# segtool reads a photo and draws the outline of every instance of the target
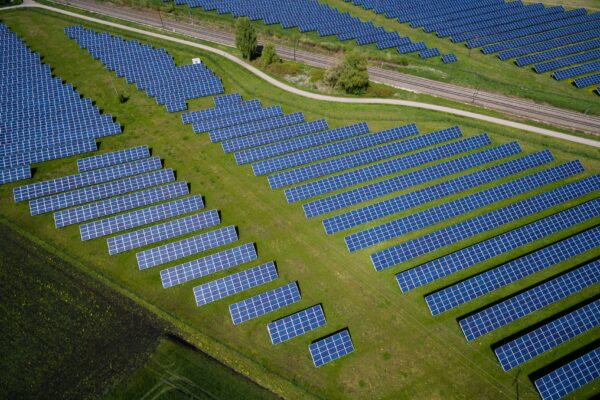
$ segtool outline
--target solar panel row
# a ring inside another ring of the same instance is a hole
[[[257,318],[268,313],[300,301],[301,297],[299,289],[296,282],[293,282],[276,288],[230,305],[229,309],[232,320],[235,325],[239,324],[252,319]]]
[[[326,321],[324,313],[321,305],[316,305],[314,306],[285,317],[272,322],[267,325],[268,331],[273,345],[286,341],[325,325]]]
[[[310,344],[309,349],[315,367],[319,367],[346,355],[354,351],[354,347],[348,330],[344,328],[344,330]]]
[[[79,159],[77,160],[77,164],[79,172],[84,172],[96,169],[108,167],[114,165],[125,163],[150,157],[150,151],[148,146],[144,145],[98,155]]]
[[[210,131],[209,135],[211,142],[219,142],[258,133],[264,131],[275,129],[304,122],[304,116],[302,112],[298,112],[277,117],[250,122]]]

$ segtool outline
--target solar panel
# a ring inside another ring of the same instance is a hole
[[[232,320],[235,325],[239,324],[252,319],[257,318],[268,313],[300,301],[301,296],[296,282],[293,282],[277,288],[257,295],[230,305],[229,309]]]
[[[83,172],[114,165],[133,161],[145,158],[150,157],[150,151],[147,145],[143,145],[122,150],[84,158],[77,160],[77,164],[79,172]]]
[[[461,305],[473,299],[484,295],[530,275],[565,261],[577,255],[582,254],[600,244],[600,226],[566,239],[490,270],[431,294],[425,298],[433,316]]]
[[[29,152],[8,155],[0,158],[0,169],[10,169],[22,165],[37,163],[68,157],[84,153],[96,151],[97,147],[96,143],[94,139],[86,139],[86,140],[64,144],[56,147],[46,148]]]
[[[23,201],[68,191],[135,175],[157,170],[162,168],[162,164],[159,157],[152,157],[133,162],[77,174],[17,187],[13,191],[15,202]]]
[[[230,105],[239,103],[243,101],[242,96],[238,93],[232,93],[230,94],[229,94],[218,96],[213,97],[213,102],[214,100],[215,107],[224,107]]]
[[[549,162],[553,159],[549,151],[537,152],[518,159],[513,160],[433,185],[386,200],[379,202],[322,220],[326,233],[330,234],[390,215],[457,193],[500,179]]]
[[[204,208],[202,197],[198,195],[192,196],[166,203],[159,204],[151,207],[142,209],[81,225],[80,226],[80,234],[82,241],[89,240],[145,225],[196,211]]]
[[[317,305],[269,323],[267,327],[273,345],[286,341],[325,325],[326,321],[324,313],[321,305]]]
[[[225,153],[230,153],[264,145],[300,136],[306,135],[328,129],[328,125],[326,120],[323,119],[289,126],[278,129],[245,136],[229,140],[222,142],[222,148]]]
[[[189,191],[187,182],[177,182],[170,184],[149,189],[110,199],[56,212],[54,215],[55,225],[58,228],[90,220],[125,211],[189,194]]]
[[[505,344],[495,349],[495,352],[504,370],[508,371],[521,364],[589,330],[600,325],[600,299],[567,314]]]
[[[121,194],[138,190],[174,181],[175,177],[172,169],[165,169],[146,174],[127,178],[111,182],[54,195],[33,200],[29,203],[31,215],[37,215],[78,205],[115,196]]]
[[[278,275],[274,262],[270,262],[256,267],[233,274],[211,282],[198,286],[194,288],[194,294],[198,307],[241,292],[248,289],[256,287],[263,284],[277,279]]]
[[[576,390],[600,377],[600,347],[591,351],[561,367],[538,379],[534,382],[543,400],[558,400],[570,394]]]
[[[405,292],[427,284],[492,258],[553,234],[577,225],[600,214],[600,200],[593,200],[588,202],[541,219],[452,253],[398,274],[397,280],[401,290]]]
[[[188,216],[131,232],[116,236],[111,237],[107,239],[108,250],[110,255],[117,254],[148,245],[211,227],[220,224],[220,218],[217,210],[211,210],[203,213]]]
[[[319,367],[355,351],[348,329],[344,329],[344,330],[314,342],[309,345],[309,350],[315,367]]]
[[[395,128],[372,134],[367,134],[337,142],[266,160],[255,164],[262,172],[270,173],[290,168],[335,156],[344,155],[344,156],[288,171],[284,171],[268,177],[271,188],[277,188],[293,184],[332,172],[338,171],[354,165],[359,165],[367,160],[374,160],[370,162],[388,157],[388,153],[394,155],[405,152],[414,147],[419,148],[423,146],[427,136],[399,142],[394,141],[410,136],[419,134],[415,124]],[[366,150],[362,149],[384,144],[382,146]],[[357,153],[347,154],[358,150],[362,150]]]
[[[470,341],[547,306],[600,282],[600,259],[566,273],[560,276],[486,308],[460,320],[459,323],[466,339]]]
[[[200,278],[219,271],[228,269],[253,260],[257,258],[254,243],[249,243],[198,259],[161,271],[161,277],[163,288],[167,288]]]
[[[234,226],[227,227],[212,231],[143,251],[136,254],[137,261],[139,269],[142,270],[199,253],[234,242],[238,239],[236,230]]]
[[[19,166],[14,168],[6,169],[0,169],[0,184],[8,183],[17,181],[31,178],[31,171],[29,165]]]
[[[184,124],[188,124],[197,121],[214,118],[229,114],[237,114],[249,111],[261,109],[261,101],[256,99],[226,105],[213,108],[184,113],[182,115],[182,120]]]
[[[448,53],[450,54],[443,55],[442,58],[443,63],[447,64],[448,63],[458,62],[456,55],[452,53]]]
[[[404,243],[372,254],[371,258],[376,270],[384,269],[435,250],[496,228],[529,215],[535,214],[549,208],[599,189],[600,175],[572,183],[492,211]],[[453,208],[454,213],[463,214],[458,210]],[[414,230],[415,224],[410,229]],[[558,174],[551,178],[557,178]]]
[[[489,137],[484,134],[435,147],[416,153],[401,157],[395,158],[372,165],[296,186],[289,188],[284,191],[287,201],[291,203],[306,199],[315,196],[351,186],[364,182],[375,179],[421,165],[426,164],[464,152],[476,149],[491,144]]]
[[[283,115],[283,112],[280,106],[274,106],[239,114],[234,114],[226,115],[216,118],[192,122],[193,129],[195,133],[199,133],[206,132],[231,126],[240,124]]]
[[[503,158],[521,151],[518,143],[512,142],[502,145],[493,147],[489,149],[439,163],[430,166],[353,189],[309,202],[303,205],[305,215],[310,218],[332,211],[340,209],[414,186],[431,181]],[[551,160],[551,154],[547,152]]]
[[[281,116],[257,121],[250,122],[210,131],[209,135],[211,142],[219,142],[249,135],[264,131],[283,127],[304,122],[304,115],[300,112],[290,114]]]
[[[600,82],[600,73],[599,73],[591,75],[575,79],[574,83],[576,87],[581,88],[599,84]]]

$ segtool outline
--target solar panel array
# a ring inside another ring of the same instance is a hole
[[[309,349],[315,367],[319,367],[342,357],[354,351],[354,347],[348,330],[346,329],[310,344]]]
[[[325,316],[321,305],[317,305],[269,323],[267,327],[273,345],[278,344],[323,326],[326,324]]]
[[[150,150],[147,145],[144,145],[102,154],[89,157],[83,158],[77,160],[77,165],[79,172],[84,172],[107,167],[115,165],[134,161],[150,157]]]
[[[434,33],[439,37],[449,37],[453,43],[465,42],[468,48],[480,47],[484,55],[497,53],[500,60],[511,60],[516,58],[516,65],[521,66],[536,64],[533,69],[539,73],[592,60],[600,60],[597,49],[600,45],[597,39],[600,35],[600,12],[589,13],[583,8],[567,10],[560,6],[545,6],[541,3],[529,4],[491,0],[483,2],[471,0],[433,4],[425,0],[418,0],[407,2],[400,2],[393,0],[346,0],[356,5],[402,22],[410,22],[411,27]],[[427,49],[420,52],[422,58],[436,56],[435,49]],[[457,58],[446,55],[441,58],[444,63],[456,61]],[[584,71],[584,73],[598,72],[597,70]],[[591,52],[587,56],[584,52]]]
[[[600,325],[600,299],[575,310],[503,345],[494,350],[504,370],[507,371],[533,358],[538,355],[550,350],[567,341],[587,331]]]
[[[467,340],[473,340],[518,319],[600,282],[600,260],[596,260],[581,267],[577,268],[547,282],[536,286],[501,302],[488,307],[458,321]]]
[[[251,21],[262,20],[266,25],[279,24],[285,29],[297,28],[302,32],[309,32],[314,31],[321,36],[335,35],[338,40],[356,40],[357,45],[366,45],[373,44],[379,49],[396,48],[399,53],[412,52],[427,48],[423,42],[413,43],[408,37],[404,37],[393,31],[387,31],[382,27],[378,27],[370,22],[364,22],[359,19],[316,0],[298,0],[292,3],[284,0],[232,0],[175,0],[175,4],[181,5],[185,4],[192,8],[199,7],[206,11],[216,11],[220,14],[231,13],[234,17],[247,16]]]
[[[457,62],[458,60],[456,55],[452,53],[448,53],[450,54],[443,55],[441,59],[442,59],[443,63],[447,64],[450,63]]]
[[[600,377],[600,347],[595,349],[579,357],[565,365],[535,380],[535,384],[543,400],[558,400],[572,393],[576,390]]]
[[[0,126],[0,184],[31,178],[30,165],[37,163],[71,156],[97,150],[95,139],[121,133],[121,126],[114,122],[110,114],[102,114],[90,99],[82,98],[72,85],[63,83],[59,77],[53,77],[50,67],[42,63],[40,55],[30,51],[25,43],[4,24],[0,23],[0,51],[3,55],[0,61],[5,78],[0,86],[0,112],[3,116]]]
[[[125,40],[107,33],[99,33],[81,26],[70,26],[65,28],[65,32],[69,38],[74,39],[82,49],[86,49],[95,59],[99,59],[109,71],[115,71],[118,77],[125,77],[128,83],[135,83],[138,90],[144,90],[149,97],[154,97],[158,105],[166,105],[167,111],[172,112],[181,111],[187,109],[186,100],[222,93],[223,89],[220,79],[202,63],[177,66],[171,56],[163,49],[156,49],[149,45],[143,44],[136,40]]]
[[[230,114],[236,114],[261,109],[261,102],[257,99],[247,101],[241,101],[238,103],[234,103],[212,108],[195,111],[184,113],[182,113],[182,120],[184,124],[189,124],[195,121],[198,121],[220,117]]]
[[[247,270],[242,271],[202,285],[198,286],[194,288],[194,295],[198,306],[200,306],[241,292],[261,285],[274,280],[279,276],[273,261]]]
[[[600,201],[594,200],[541,219],[452,253],[398,274],[396,278],[402,291],[405,292],[427,284],[512,250],[561,231],[600,215]]]
[[[229,308],[232,320],[236,325],[261,316],[284,307],[300,301],[301,297],[296,281],[276,288],[230,305]]]

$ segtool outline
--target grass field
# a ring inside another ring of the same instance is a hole
[[[403,296],[392,278],[398,268],[375,274],[369,261],[370,250],[348,255],[340,235],[326,239],[319,220],[306,221],[299,205],[288,206],[280,192],[269,190],[265,179],[254,178],[249,167],[237,167],[231,157],[223,154],[219,146],[210,144],[206,136],[195,137],[190,128],[182,125],[178,114],[168,114],[144,94],[113,75],[63,34],[63,27],[79,21],[40,11],[4,11],[0,17],[54,68],[54,73],[76,86],[80,93],[95,100],[104,111],[112,114],[124,127],[123,135],[102,140],[102,152],[142,144],[151,145],[154,154],[165,158],[165,166],[176,169],[179,180],[190,181],[193,193],[204,194],[208,208],[220,208],[224,224],[237,224],[241,243],[256,241],[261,261],[276,260],[282,279],[264,287],[200,309],[194,305],[191,289],[198,281],[170,290],[161,289],[158,270],[138,272],[133,253],[109,257],[103,240],[81,244],[76,226],[56,232],[51,215],[30,218],[26,204],[13,204],[11,196],[12,184],[0,188],[0,214],[40,240],[59,249],[178,327],[187,341],[278,394],[291,398],[505,398],[537,398],[528,375],[560,358],[597,340],[600,332],[596,329],[509,374],[502,372],[489,346],[537,322],[592,297],[594,287],[470,344],[466,343],[456,323],[457,317],[582,262],[600,256],[598,249],[563,265],[530,278],[438,318],[430,317],[422,296],[459,278],[461,274]],[[327,118],[332,128],[364,120],[375,131],[415,121],[422,133],[459,124],[467,136],[489,131],[495,145],[518,139],[526,153],[550,147],[558,162],[579,158],[585,165],[587,174],[600,172],[600,152],[582,146],[442,114],[397,107],[330,104],[296,97],[267,85],[239,67],[210,54],[140,37],[139,39],[167,49],[179,64],[198,56],[221,77],[228,92],[240,92],[246,98],[260,98],[265,105],[281,104],[285,112],[303,111],[307,119]],[[304,301],[293,307],[233,328],[227,310],[227,304],[291,280],[299,280]],[[322,301],[329,325],[283,345],[271,346],[265,326],[268,321]],[[310,341],[348,325],[357,351],[344,359],[320,369],[313,368],[307,348]],[[76,172],[74,159],[47,162],[37,170],[35,181]],[[593,221],[503,256],[509,259],[600,222]],[[119,104],[112,86],[131,97],[126,104]],[[587,397],[599,391],[597,383],[579,392],[577,396]],[[211,106],[210,98],[192,102],[190,109]],[[503,260],[497,258],[475,268],[480,271]],[[486,234],[461,243],[460,247],[482,240]],[[427,256],[400,267],[404,269],[427,260]],[[454,251],[455,247],[436,252],[435,257]],[[501,229],[506,231],[525,222],[521,221]],[[97,30],[103,27],[85,24]],[[115,30],[124,37],[134,37]]]
[[[570,84],[570,79],[559,82],[550,77],[551,73],[537,74],[526,68],[520,68],[508,61],[501,61],[493,55],[485,55],[477,49],[468,50],[464,44],[455,44],[446,39],[441,39],[420,29],[414,29],[408,26],[341,0],[323,0],[322,2],[337,8],[343,12],[348,12],[364,21],[372,21],[377,25],[411,38],[413,42],[423,41],[430,47],[437,47],[443,55],[452,51],[457,55],[459,62],[445,65],[439,57],[425,60],[420,59],[417,54],[400,55],[394,50],[380,51],[374,45],[364,46],[357,46],[355,41],[341,42],[332,36],[320,37],[314,32],[304,33],[299,36],[301,47],[327,53],[341,53],[357,48],[376,64],[383,62],[397,65],[394,69],[406,73],[473,88],[531,99],[537,102],[550,104],[558,107],[600,115],[600,97],[591,91],[595,88],[579,89]],[[229,14],[219,14],[185,6],[177,6],[157,0],[104,0],[135,7],[162,9],[163,15],[188,20],[192,16],[199,19],[201,24],[218,26],[223,29],[233,30],[235,19]],[[266,25],[261,21],[253,22],[262,40],[292,45],[294,36],[299,32],[295,29],[284,29],[279,25]]]

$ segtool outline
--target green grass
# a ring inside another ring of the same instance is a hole
[[[276,259],[281,279],[225,301],[199,308],[194,305],[191,288],[208,278],[167,290],[161,288],[158,268],[138,272],[133,252],[109,258],[103,239],[81,244],[77,227],[55,230],[51,215],[30,218],[26,204],[14,204],[10,193],[15,184],[0,187],[0,214],[41,241],[47,243],[177,326],[186,340],[275,393],[290,398],[320,397],[325,398],[515,398],[516,381],[521,399],[538,398],[528,375],[566,354],[594,341],[599,331],[593,331],[525,365],[517,376],[502,372],[490,348],[492,344],[542,318],[592,296],[594,288],[473,343],[466,343],[456,324],[456,318],[478,305],[474,304],[432,319],[421,297],[431,290],[454,281],[454,277],[422,290],[403,295],[394,283],[393,274],[409,264],[380,273],[374,273],[367,250],[349,255],[340,236],[325,237],[319,220],[306,220],[299,204],[288,206],[281,192],[268,189],[266,179],[254,177],[249,166],[239,167],[204,135],[195,136],[189,127],[181,124],[179,114],[169,114],[144,94],[107,71],[63,34],[63,26],[81,22],[47,12],[26,10],[5,12],[0,17],[54,68],[54,72],[112,115],[126,128],[122,135],[102,140],[101,151],[109,151],[146,143],[165,160],[165,166],[176,169],[178,178],[190,182],[193,193],[205,195],[207,207],[220,209],[224,225],[237,224],[241,243],[256,242],[260,258],[254,265]],[[332,128],[367,120],[372,131],[415,122],[422,133],[459,124],[467,136],[488,132],[496,145],[518,139],[526,153],[550,147],[558,162],[579,158],[585,164],[587,174],[600,172],[600,151],[579,145],[439,113],[391,106],[331,104],[293,96],[263,82],[232,63],[199,50],[141,37],[139,39],[167,49],[179,64],[198,56],[222,78],[227,92],[239,92],[246,98],[260,98],[265,105],[281,104],[285,112],[303,111],[307,119],[327,118]],[[227,304],[296,279],[303,293],[302,303],[236,327],[230,325]],[[329,325],[284,344],[271,346],[266,330],[265,323],[317,303],[323,303]],[[315,370],[306,347],[314,339],[348,326],[358,351],[339,361]],[[74,159],[43,163],[33,179],[37,181],[76,172]],[[511,286],[515,291],[600,254],[596,249],[575,260]],[[487,237],[483,235],[435,253],[436,257]],[[131,98],[126,104],[118,104],[111,82]],[[191,102],[191,110],[212,105],[210,98]],[[596,393],[599,388],[591,386],[577,393],[583,397]],[[489,303],[508,293],[500,290],[484,299]],[[588,225],[582,225],[553,237],[566,237]],[[495,232],[507,230],[524,223],[520,221]],[[520,249],[505,256],[511,259],[524,250]],[[473,272],[487,268],[491,263],[473,268]],[[115,30],[117,34],[130,38],[135,36]],[[104,31],[102,27],[85,23],[89,27]],[[421,231],[425,233],[440,227],[436,226]]]
[[[364,21],[372,21],[377,25],[411,38],[414,42],[423,41],[430,47],[437,47],[442,54],[452,52],[457,55],[459,62],[445,65],[439,57],[425,60],[420,59],[417,54],[400,55],[393,49],[380,51],[374,45],[358,46],[355,41],[339,41],[333,37],[320,37],[314,32],[300,34],[300,47],[330,54],[345,51],[350,51],[357,48],[371,59],[374,64],[389,63],[393,69],[406,73],[473,88],[531,99],[537,102],[596,115],[600,115],[600,96],[594,93],[593,88],[579,89],[570,84],[571,80],[557,81],[551,78],[551,73],[537,74],[527,68],[521,68],[508,61],[502,61],[493,55],[485,55],[477,49],[468,50],[464,44],[455,44],[446,39],[441,39],[420,29],[413,29],[407,24],[403,24],[341,0],[322,0],[322,2],[337,8],[343,12],[348,12]],[[161,8],[166,15],[183,20],[189,20],[190,15],[200,20],[203,26],[213,26],[233,31],[234,19],[230,14],[221,15],[214,12],[207,12],[197,8],[190,9],[186,6],[175,6],[171,3],[165,4],[158,0],[106,0],[134,7],[157,9]],[[279,25],[265,25],[261,20],[253,22],[262,40],[291,45],[293,36],[297,34],[298,29],[284,29]]]

